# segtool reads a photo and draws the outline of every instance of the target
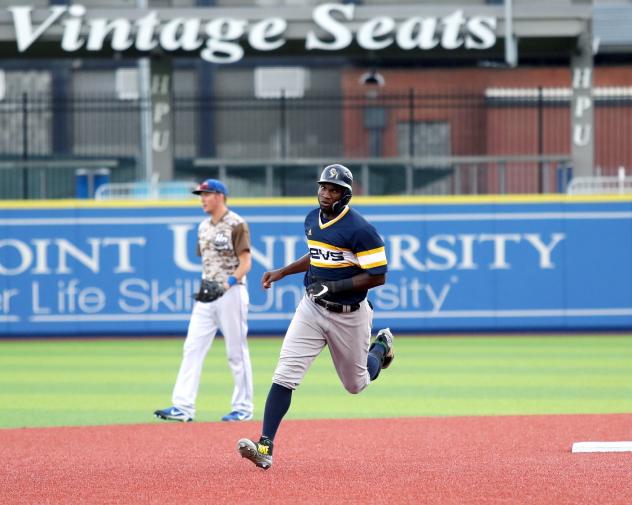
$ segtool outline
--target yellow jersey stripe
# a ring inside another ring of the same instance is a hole
[[[381,247],[370,250],[357,253],[356,256],[360,257],[374,254],[382,252],[382,253],[385,252],[385,247]]]
[[[388,260],[384,259],[377,262],[368,264],[362,264],[361,267],[363,269],[368,269],[386,265]]]
[[[388,264],[387,263],[387,259],[384,247],[380,247],[375,250],[372,254],[365,254],[358,258],[361,268],[365,269]]]
[[[346,252],[351,252],[351,250],[350,249],[342,248],[325,243],[317,241],[308,240],[308,246],[311,247],[320,247],[325,249]]]
[[[345,262],[330,263],[324,262],[319,261],[311,259],[310,264],[316,267],[327,268],[343,268],[355,266],[353,263]]]

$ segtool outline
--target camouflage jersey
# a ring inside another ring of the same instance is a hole
[[[241,216],[232,211],[228,210],[215,225],[211,218],[203,220],[198,227],[198,239],[197,254],[202,257],[203,279],[221,282],[226,281],[227,277],[233,274],[239,264],[239,256],[242,252],[250,250],[250,237],[248,225]]]

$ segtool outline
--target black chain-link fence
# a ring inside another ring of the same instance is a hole
[[[567,169],[570,150],[570,99],[549,97],[540,89],[538,93],[434,95],[409,93],[401,94],[297,98],[257,99],[250,97],[175,97],[171,105],[175,179],[201,179],[213,174],[235,179],[239,196],[312,194],[311,179],[323,162],[344,162],[355,168],[360,192],[367,194],[432,194],[552,192],[560,189],[560,172]],[[75,170],[84,166],[110,166],[112,182],[144,179],[142,113],[148,105],[139,100],[122,100],[112,96],[74,97],[68,100],[53,100],[48,96],[23,95],[0,101],[0,198],[54,198],[75,196]],[[631,116],[629,99],[595,100],[596,164],[607,171],[630,165],[632,154],[629,147]]]

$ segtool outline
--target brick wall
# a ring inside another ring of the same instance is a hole
[[[451,155],[487,155],[535,154],[569,154],[571,150],[569,106],[568,101],[555,104],[546,103],[541,112],[542,133],[538,133],[538,105],[528,106],[490,106],[485,103],[485,90],[489,88],[570,88],[571,74],[569,67],[527,67],[512,69],[470,68],[410,69],[379,69],[386,83],[379,88],[377,97],[367,98],[365,103],[381,103],[379,97],[397,95],[401,96],[400,106],[389,107],[387,101],[388,120],[383,133],[382,156],[397,156],[397,123],[409,121],[410,110],[406,106],[406,97],[413,89],[415,97],[414,121],[449,121],[451,134]],[[632,104],[620,101],[598,102],[595,108],[595,165],[604,174],[614,174],[618,166],[628,166],[628,173],[632,173]],[[344,121],[346,154],[351,156],[362,152],[368,136],[363,124],[362,107],[346,110]],[[632,86],[632,66],[609,66],[595,68],[594,87],[613,87]],[[375,89],[360,84],[359,79],[366,69],[348,69],[342,75],[342,89],[345,96],[358,96],[369,93],[375,93]],[[436,96],[453,96],[451,106],[443,106]],[[459,103],[458,96],[469,98]]]

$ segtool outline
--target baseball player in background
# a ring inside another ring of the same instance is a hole
[[[222,421],[243,421],[251,419],[253,414],[253,384],[251,363],[247,339],[247,318],[249,298],[246,286],[246,274],[251,270],[251,250],[249,228],[243,218],[226,207],[228,190],[222,182],[209,178],[192,192],[200,196],[202,208],[211,217],[201,222],[198,228],[197,254],[202,258],[202,278],[200,290],[197,294],[184,345],[182,361],[172,395],[173,406],[153,412],[157,418],[186,422],[193,421],[203,362],[219,329],[224,337],[227,355],[234,382],[231,412],[222,417]]]
[[[262,280],[263,288],[268,289],[272,283],[292,274],[306,272],[304,280],[306,291],[287,330],[266,402],[261,436],[258,442],[245,438],[238,441],[238,452],[259,467],[267,470],[272,464],[273,442],[281,421],[289,409],[293,392],[301,382],[310,365],[327,344],[329,348],[336,371],[346,390],[353,394],[359,393],[378,377],[381,369],[389,367],[393,359],[393,336],[388,328],[379,331],[374,342],[370,343],[373,311],[366,297],[369,289],[385,284],[387,265],[384,243],[374,227],[348,205],[352,195],[353,176],[349,169],[338,164],[325,167],[319,180],[318,199],[320,208],[312,210],[306,217],[304,226],[309,252],[298,260],[282,268],[264,273]]]

